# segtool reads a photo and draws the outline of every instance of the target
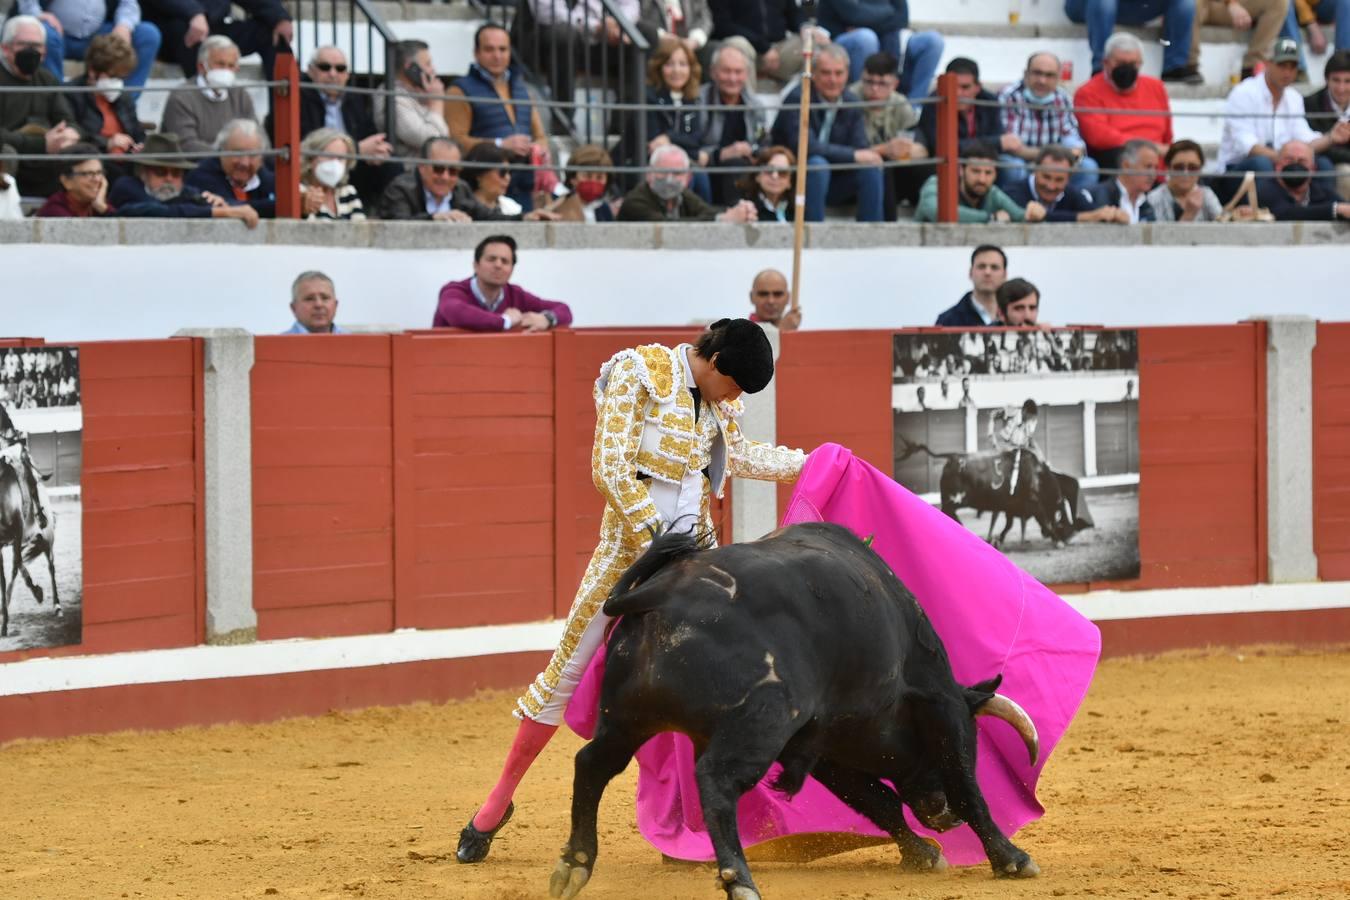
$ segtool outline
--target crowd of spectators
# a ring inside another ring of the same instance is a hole
[[[81,401],[77,351],[71,348],[11,348],[0,350],[0,406],[10,410],[78,406]]]
[[[482,220],[791,222],[794,217],[802,51],[800,6],[793,0],[619,0],[616,6],[650,42],[644,112],[612,116],[619,146],[582,145],[560,166],[552,158],[549,132],[559,117],[541,115],[538,93],[572,102],[577,62],[602,47],[610,64],[626,48],[622,31],[597,0],[523,0],[514,29],[488,23],[475,32],[469,71],[452,79],[438,74],[427,42],[411,39],[394,44],[388,96],[349,93],[350,63],[339,47],[318,46],[305,61],[301,99],[303,217],[313,220],[421,219],[451,223]],[[1257,217],[1223,205],[1239,195],[1244,173],[1257,173],[1259,204],[1276,219],[1348,219],[1350,204],[1336,191],[1335,168],[1350,165],[1350,48],[1340,47],[1325,64],[1326,87],[1305,101],[1298,89],[1301,25],[1313,43],[1326,39],[1319,22],[1350,32],[1350,0],[1066,0],[1068,17],[1086,23],[1095,72],[1071,95],[1062,84],[1063,62],[1048,50],[1031,54],[1020,80],[992,91],[982,83],[978,61],[958,56],[946,65],[958,93],[959,211],[961,222],[1094,222],[1199,221]],[[208,216],[238,218],[251,226],[276,212],[269,116],[262,120],[238,74],[241,56],[259,52],[265,65],[294,32],[282,0],[247,0],[237,18],[224,0],[20,0],[0,39],[0,87],[51,87],[51,91],[0,93],[0,215],[15,216],[14,188],[45,216]],[[917,221],[936,220],[938,104],[927,101],[944,47],[941,34],[911,30],[906,0],[820,0],[803,217],[821,222],[830,207],[850,206],[859,222],[894,221],[899,206],[912,205]],[[1251,32],[1240,81],[1227,96],[1223,138],[1210,174],[1202,146],[1177,133],[1165,82],[1198,81],[1199,29],[1209,24]],[[149,130],[137,117],[136,98],[156,57],[180,64],[187,79]],[[1161,78],[1145,74],[1141,41],[1116,25],[1137,24],[1162,13],[1168,42]],[[528,84],[516,43],[532,54],[543,83]],[[84,70],[60,89],[65,59],[83,58]],[[103,160],[13,160],[14,155],[116,157]],[[650,168],[644,176],[608,171],[616,162]],[[637,119],[645,119],[645,147],[633,140]],[[782,108],[763,100],[777,85]]]

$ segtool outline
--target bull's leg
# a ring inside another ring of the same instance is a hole
[[[1014,845],[994,822],[976,778],[974,756],[968,754],[963,736],[964,729],[976,727],[964,702],[953,700],[919,705],[918,727],[930,749],[930,758],[940,760],[941,777],[948,800],[954,812],[969,825],[981,842],[995,874],[999,876],[1032,877],[1039,874],[1039,868],[1029,855]]]
[[[740,797],[760,780],[782,752],[791,735],[791,713],[782,689],[767,687],[756,690],[739,708],[724,717],[695,767],[704,817],[717,859],[719,878],[729,900],[761,900],[748,867],[739,835],[736,809]]]
[[[54,560],[54,548],[51,541],[47,541],[46,550],[47,564],[51,581],[52,596],[54,608],[59,610],[60,604]]]
[[[991,511],[991,515],[989,527],[989,531],[986,538],[987,543],[994,544],[994,533],[999,516],[999,509],[995,509]]]
[[[635,737],[624,730],[602,721],[593,740],[576,754],[572,809],[572,830],[559,861],[550,878],[549,892],[552,897],[570,900],[580,892],[590,878],[598,849],[597,825],[598,807],[607,784],[625,769],[645,737]]]
[[[8,635],[8,621],[9,591],[4,572],[3,548],[0,548],[0,638]]]
[[[39,585],[36,584],[29,571],[27,565],[21,565],[20,570],[24,580],[39,605],[43,604],[44,600],[44,593]]]
[[[1005,510],[1004,515],[1005,525],[998,539],[996,546],[1001,548],[1005,545],[1007,535],[1014,523],[1014,519],[1010,511]]]
[[[897,793],[874,776],[821,759],[816,765],[812,774],[822,784],[846,804],[892,836],[902,853],[902,865],[906,870],[927,871],[946,869],[947,863],[939,849],[916,834],[910,827],[904,815],[901,799]]]

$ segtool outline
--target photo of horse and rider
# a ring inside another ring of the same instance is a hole
[[[81,474],[83,429],[78,348],[41,346],[0,349],[0,652],[78,644],[82,636]]]
[[[1001,330],[896,334],[893,377],[894,479],[999,548],[1021,568],[1046,584],[1130,579],[1139,577],[1138,520],[1138,408],[1139,392],[1137,332],[1130,330]]]

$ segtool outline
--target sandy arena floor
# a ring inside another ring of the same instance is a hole
[[[554,742],[517,797],[518,811],[484,866],[459,866],[452,857],[456,833],[493,777],[513,729],[505,694],[455,704],[343,713],[273,724],[15,743],[0,750],[0,898],[216,897],[451,898],[506,900],[547,897],[547,878],[567,830],[572,756],[580,742],[569,734]],[[1016,838],[1044,869],[1042,878],[1025,882],[995,881],[984,867],[926,875],[900,875],[893,848],[867,849],[805,865],[760,863],[754,869],[766,900],[837,898],[1175,897],[1326,898],[1350,894],[1350,857],[1344,846],[1350,815],[1350,654],[1249,651],[1107,661],[1083,710],[1045,772],[1040,793],[1048,814]],[[595,877],[582,897],[720,900],[711,868],[665,865],[632,827],[635,766],[613,783],[601,810],[601,852]]]

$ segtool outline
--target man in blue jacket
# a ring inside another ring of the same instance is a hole
[[[850,84],[860,78],[864,59],[879,51],[888,52],[901,62],[899,91],[909,98],[921,98],[929,95],[945,45],[944,38],[933,30],[912,33],[902,52],[901,31],[910,27],[907,0],[821,0],[819,10],[819,24],[830,33],[833,39],[847,50],[851,59]]]
[[[832,43],[820,48],[813,78],[813,93],[809,119],[808,167],[805,218],[814,222],[824,221],[825,205],[857,200],[857,221],[882,222],[884,191],[882,160],[879,154],[870,148],[863,111],[856,107],[840,107],[841,100],[858,103],[858,98],[846,90],[849,66],[848,53],[837,44]],[[789,93],[773,127],[773,143],[797,147],[800,111],[791,107],[801,103],[801,86]],[[855,164],[864,167],[834,171],[824,168],[827,164]]]
[[[1102,222],[1128,224],[1129,216],[1121,207],[1099,205],[1088,190],[1070,186],[1070,172],[1074,164],[1073,152],[1062,146],[1051,144],[1043,148],[1037,157],[1033,174],[1010,185],[1006,192],[1009,198],[1025,208],[1035,199],[1047,210],[1043,222]]]

